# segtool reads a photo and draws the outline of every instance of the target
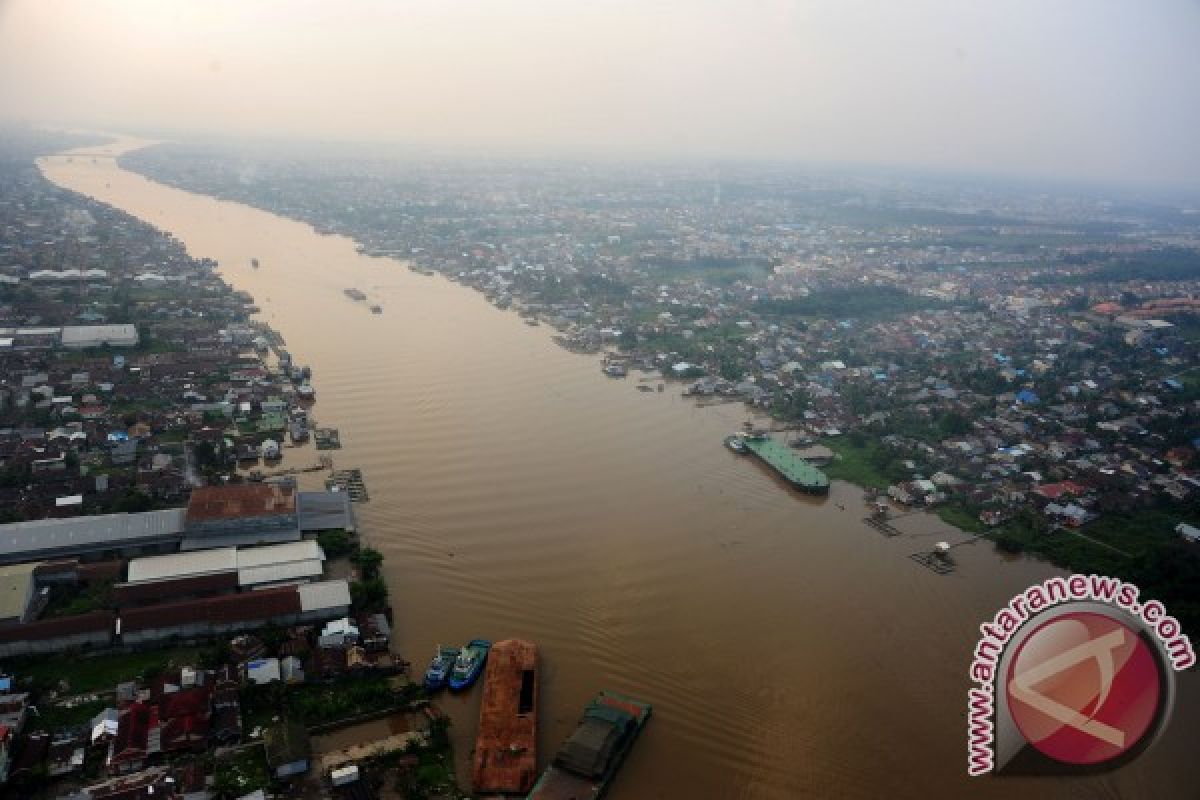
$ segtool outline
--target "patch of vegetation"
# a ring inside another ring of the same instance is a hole
[[[397,689],[387,677],[353,678],[339,680],[329,684],[305,684],[292,686],[276,683],[261,686],[251,685],[242,689],[241,698],[247,728],[269,724],[274,717],[283,716],[300,722],[308,727],[327,724],[382,710],[407,707],[417,696],[419,689],[414,683]]]
[[[198,648],[179,648],[175,649],[104,655],[91,658],[67,655],[58,655],[43,657],[24,657],[6,660],[6,668],[18,680],[28,679],[34,688],[60,690],[65,683],[66,692],[81,693],[113,690],[118,683],[138,678],[146,680],[171,668],[201,663],[202,651]]]
[[[85,725],[111,704],[104,700],[95,700],[68,707],[63,705],[44,703],[37,703],[38,714],[29,714],[29,730],[53,732]]]
[[[429,743],[425,745],[415,742],[410,744],[408,754],[417,756],[419,760],[417,768],[401,778],[399,789],[403,792],[405,797],[420,800],[436,796],[445,796],[456,791],[456,786],[453,771],[453,759],[448,731],[449,719],[444,717],[435,720],[431,723]]]
[[[1101,265],[1086,274],[1061,274],[1049,273],[1039,276],[1035,282],[1045,284],[1076,284],[1100,282],[1122,283],[1128,281],[1174,281],[1200,278],[1200,250],[1175,247],[1168,247],[1113,260],[1107,253],[1099,252],[1080,253],[1063,260],[1067,263],[1082,264],[1097,262]]]
[[[866,436],[849,436],[822,439],[822,443],[830,448],[837,456],[833,461],[822,469],[830,479],[844,480],[860,486],[882,489],[906,477],[896,454],[883,444]]]
[[[97,581],[88,585],[81,591],[75,586],[53,586],[50,590],[48,604],[41,616],[48,618],[77,615],[112,607],[111,594],[111,581]]]
[[[231,756],[219,759],[215,762],[213,790],[218,800],[234,800],[260,789],[268,789],[272,782],[263,747],[249,747],[238,751]]]
[[[357,612],[376,612],[383,611],[387,603],[388,591],[386,583],[381,577],[372,577],[352,582],[349,587],[352,601],[353,610]]]
[[[328,558],[340,558],[351,554],[356,549],[357,545],[351,536],[343,529],[333,529],[319,532],[317,538],[318,543]]]
[[[820,291],[803,298],[785,299],[764,299],[757,302],[756,309],[765,314],[786,317],[791,316],[832,318],[881,319],[921,311],[948,308],[948,304],[938,299],[912,294],[893,287],[864,286],[851,288],[833,288]]]

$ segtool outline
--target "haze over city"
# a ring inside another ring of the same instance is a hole
[[[202,2],[17,0],[0,5],[0,112],[3,118],[174,135],[193,134],[375,141],[455,153],[762,159],[892,165],[1015,175],[1193,187],[1200,182],[1200,150],[1193,141],[1200,124],[1200,5],[1184,0],[1140,4],[1078,0],[971,3],[937,0],[912,3],[675,0],[651,4],[619,0],[600,2]]]

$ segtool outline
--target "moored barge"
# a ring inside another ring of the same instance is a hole
[[[770,467],[791,485],[805,492],[815,494],[827,494],[830,483],[828,477],[820,470],[785,445],[767,436],[745,436],[740,439],[745,452],[751,453]]]
[[[532,787],[537,776],[536,748],[538,703],[537,646],[529,641],[511,639],[498,642],[491,647],[485,674],[478,735],[475,749],[472,780],[475,792],[481,795],[526,795]]]
[[[587,706],[577,728],[566,741],[529,795],[528,800],[596,800],[604,795],[653,710],[649,704],[608,691],[600,691]]]

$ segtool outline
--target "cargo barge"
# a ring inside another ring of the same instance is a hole
[[[815,494],[826,494],[829,489],[829,480],[826,474],[798,455],[785,445],[765,436],[743,436],[738,439],[742,449],[737,451],[753,454],[774,470],[791,485],[805,492]]]
[[[486,667],[478,733],[474,756],[472,779],[475,792],[480,795],[526,795],[532,787],[537,776],[536,748],[538,703],[537,648],[535,644],[521,640],[509,639],[492,644]]]
[[[577,728],[568,739],[528,796],[528,800],[596,800],[603,797],[633,744],[653,710],[649,704],[606,691],[601,691],[586,708]]]

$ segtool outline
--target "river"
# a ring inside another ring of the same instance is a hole
[[[548,327],[533,328],[448,279],[414,274],[397,261],[359,255],[351,241],[257,209],[167,187],[120,168],[113,157],[141,144],[125,140],[39,161],[49,180],[118,207],[181,239],[192,256],[215,258],[226,281],[251,293],[299,363],[313,366],[318,422],[340,428],[343,449],[333,453],[337,466],[362,468],[372,499],[357,510],[369,544],[384,552],[400,651],[421,669],[437,644],[521,636],[540,644],[542,671],[540,750],[543,764],[573,728],[580,710],[596,689],[611,688],[654,703],[655,714],[609,795],[616,800],[649,798],[946,797],[1195,797],[1189,736],[1200,730],[1195,676],[1184,675],[1172,727],[1149,753],[1120,771],[1086,779],[967,778],[965,741],[967,669],[978,626],[1019,590],[1055,572],[1037,561],[1004,559],[986,542],[957,548],[958,571],[938,577],[907,558],[938,540],[967,538],[923,514],[899,521],[906,534],[889,540],[863,524],[862,491],[838,481],[823,500],[797,495],[753,462],[726,451],[721,438],[747,419],[739,404],[700,408],[671,385],[662,393],[635,392],[635,379],[606,379],[595,358],[567,353],[552,342]],[[464,697],[446,697],[460,765],[466,763],[476,724],[478,689]],[[379,316],[342,295],[357,286],[384,307]],[[287,451],[292,465],[315,461],[310,451]]]

